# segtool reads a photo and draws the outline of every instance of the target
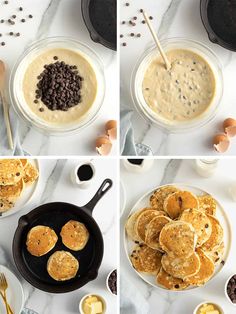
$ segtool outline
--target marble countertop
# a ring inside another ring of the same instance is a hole
[[[104,124],[111,119],[118,119],[119,111],[119,100],[118,75],[114,75],[118,72],[117,53],[93,42],[90,37],[86,27],[82,18],[80,0],[24,0],[10,0],[8,5],[4,5],[2,0],[0,4],[0,18],[8,19],[12,14],[16,14],[18,18],[27,17],[29,13],[33,15],[33,19],[26,18],[27,22],[23,23],[19,22],[14,26],[10,26],[6,24],[0,24],[0,31],[3,35],[0,40],[7,42],[4,47],[0,46],[0,59],[4,60],[8,66],[9,72],[25,48],[34,41],[43,38],[55,36],[63,36],[72,37],[86,44],[96,51],[103,62],[107,84],[105,99],[99,116],[93,124],[87,128],[82,130],[79,134],[62,137],[51,137],[43,135],[20,120],[19,134],[20,140],[24,150],[35,156],[40,155],[80,155],[87,156],[96,154],[94,144],[96,137],[104,133]],[[6,35],[9,31],[20,32],[21,36],[16,38]],[[114,144],[112,154],[116,155],[118,145]],[[16,10],[20,5],[24,8],[23,12]]]
[[[147,173],[137,174],[129,172],[121,164],[121,179],[124,185],[127,197],[125,210],[121,219],[121,235],[123,235],[123,227],[130,210],[139,198],[147,192],[162,184],[172,183],[176,182],[198,187],[215,195],[224,208],[231,223],[232,230],[236,229],[236,217],[235,213],[236,207],[236,203],[232,201],[228,191],[230,184],[235,183],[235,178],[233,170],[236,166],[236,161],[232,159],[225,159],[220,160],[217,170],[213,177],[209,178],[205,178],[201,177],[196,173],[194,160],[164,160],[160,159],[155,161],[151,169]],[[151,287],[139,278],[131,267],[125,254],[123,244],[121,244],[121,274],[126,277],[126,281],[131,281],[134,285],[136,290],[141,292],[145,299],[150,304],[150,312],[141,314],[156,314],[158,308],[158,314],[191,314],[195,306],[201,302],[207,301],[212,301],[222,306],[226,314],[235,313],[235,307],[229,303],[224,294],[224,286],[226,281],[230,275],[236,272],[235,259],[236,261],[236,251],[232,245],[230,255],[222,271],[213,279],[204,286],[199,288],[183,292],[170,292],[157,288]],[[232,237],[232,244],[235,243],[235,235],[233,232]],[[121,314],[129,314],[124,312]]]
[[[113,186],[99,202],[94,210],[93,215],[100,228],[104,238],[104,258],[97,279],[89,283],[80,289],[70,293],[57,295],[44,292],[33,287],[22,278],[15,268],[14,272],[22,282],[25,295],[25,307],[30,308],[41,314],[74,314],[79,313],[79,301],[85,294],[92,293],[97,293],[101,295],[106,299],[108,308],[107,314],[116,313],[117,306],[117,298],[109,293],[106,288],[106,277],[111,270],[117,267],[118,258],[117,253],[118,246],[117,229],[117,185],[116,175],[117,163],[115,160],[104,160],[98,159],[92,160],[96,170],[96,174],[93,182],[88,188],[83,190],[72,184],[70,178],[70,172],[82,160],[49,160],[40,160],[40,174],[41,174],[36,192],[31,202],[27,205],[19,212],[14,215],[0,219],[0,244],[6,251],[8,258],[8,263],[13,263],[13,259],[11,249],[13,237],[18,221],[19,217],[27,213],[32,209],[41,204],[53,201],[63,201],[72,203],[80,206],[86,204],[93,196],[105,178],[111,178],[113,181]]]
[[[199,41],[205,44],[217,54],[223,66],[224,84],[224,94],[221,103],[221,108],[216,117],[209,125],[195,131],[182,134],[167,134],[164,132],[148,123],[135,112],[132,119],[136,142],[145,144],[151,147],[154,155],[189,156],[216,155],[212,147],[212,137],[221,130],[221,124],[224,119],[230,117],[236,117],[236,94],[234,90],[234,74],[236,70],[236,54],[210,42],[207,35],[200,18],[200,0],[151,0],[143,2],[142,0],[131,1],[128,7],[125,5],[126,1],[121,0],[121,21],[129,21],[132,17],[140,15],[139,10],[142,8],[146,9],[148,13],[154,17],[153,22],[155,28],[158,34],[161,39],[173,37],[184,37]],[[130,93],[130,79],[132,71],[138,59],[152,41],[151,36],[147,30],[147,26],[139,22],[135,28],[126,24],[121,26],[121,33],[125,35],[121,42],[128,42],[126,47],[121,46],[121,105],[123,108],[134,109]],[[236,155],[236,146],[234,142],[226,155]],[[138,38],[126,37],[132,32],[141,33],[142,37]]]

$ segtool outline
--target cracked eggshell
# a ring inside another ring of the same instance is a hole
[[[230,141],[227,135],[225,134],[217,134],[213,139],[213,145],[216,151],[220,153],[223,153],[227,151],[230,145]]]
[[[232,137],[236,136],[236,120],[232,118],[227,118],[229,119],[224,120],[223,125],[224,132],[228,135],[226,136]]]
[[[115,120],[110,120],[106,123],[105,128],[106,134],[108,135],[111,140],[116,140],[117,138],[117,121]]]
[[[102,156],[106,156],[110,154],[112,148],[112,144],[110,140],[107,136],[101,136],[97,138],[96,141],[95,146],[96,144],[96,150],[98,154]]]

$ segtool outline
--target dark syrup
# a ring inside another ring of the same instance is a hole
[[[236,0],[210,0],[208,6],[207,11],[209,23],[211,27],[217,36],[225,42],[231,44],[236,45]]]
[[[91,166],[86,164],[81,166],[78,169],[77,174],[80,181],[86,181],[90,180],[93,176],[93,170]]]
[[[143,163],[143,159],[128,159],[129,163],[136,165],[141,165]]]
[[[117,1],[115,0],[91,0],[90,2],[89,9],[90,19],[93,26],[99,35],[107,41],[116,44],[117,36]]]

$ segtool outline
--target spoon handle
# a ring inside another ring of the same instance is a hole
[[[9,112],[9,108],[6,101],[3,90],[0,94],[2,101],[3,109],[5,124],[6,124],[7,134],[9,146],[9,147],[12,151],[14,147],[13,143],[11,127],[10,123]]]

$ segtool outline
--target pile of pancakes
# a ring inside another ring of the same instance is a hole
[[[22,194],[25,188],[26,187],[34,183],[38,177],[38,171],[31,163],[28,159],[0,159],[0,214],[7,211],[14,207],[17,200]]]
[[[214,274],[216,265],[220,263],[225,264],[222,260],[224,252],[223,229],[219,221],[216,217],[217,204],[213,197],[208,194],[197,196],[188,191],[183,191],[174,186],[169,185],[159,188],[151,195],[149,207],[141,209],[129,216],[126,226],[126,231],[129,238],[135,242],[130,258],[133,266],[138,272],[155,276],[157,285],[172,290],[183,290],[191,286],[200,286],[205,284]]]
[[[79,263],[78,259],[73,256],[70,252],[63,250],[55,251],[49,258],[47,264],[47,269],[48,273],[54,280],[59,281],[65,281],[71,279],[75,277],[79,269]],[[58,240],[58,237],[55,231],[51,227],[40,225],[34,226],[36,227],[31,228],[27,235],[27,239],[26,243],[27,249],[31,255],[39,258],[45,255],[51,251],[55,246]],[[61,229],[60,235],[62,242],[64,246],[73,251],[79,251],[83,249],[86,245],[89,239],[89,233],[86,227],[83,223],[76,221],[70,219]]]

